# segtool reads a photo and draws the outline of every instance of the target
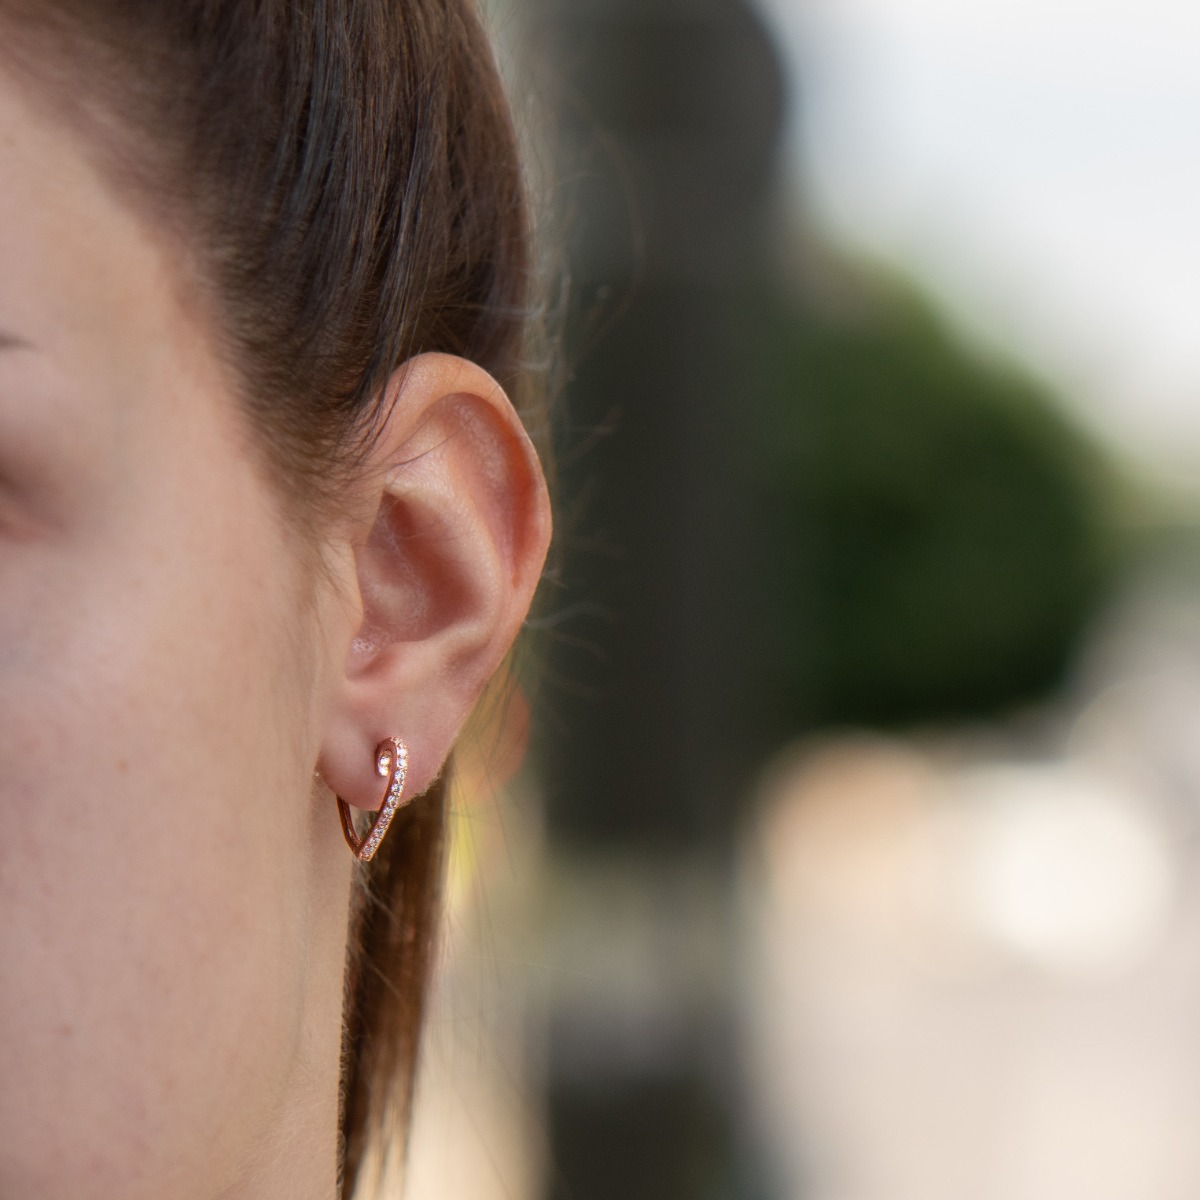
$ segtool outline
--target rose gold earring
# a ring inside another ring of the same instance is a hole
[[[400,805],[408,768],[408,748],[400,738],[390,737],[381,742],[376,751],[377,771],[381,776],[390,777],[382,805],[376,813],[365,838],[360,839],[355,829],[351,807],[339,796],[337,803],[344,835],[349,846],[360,861],[369,862],[373,857]]]

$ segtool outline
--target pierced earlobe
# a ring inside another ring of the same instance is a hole
[[[366,836],[360,839],[355,829],[352,808],[339,796],[337,802],[343,833],[353,853],[362,863],[371,861],[400,805],[408,768],[408,749],[404,742],[395,736],[382,741],[376,751],[377,773],[389,779],[382,805],[376,813]]]

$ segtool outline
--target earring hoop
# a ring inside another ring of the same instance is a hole
[[[363,862],[370,862],[378,848],[401,802],[408,768],[408,748],[402,740],[396,737],[390,737],[381,742],[376,751],[376,769],[379,775],[390,778],[382,803],[364,837],[360,838],[355,829],[351,807],[338,795],[337,802],[343,832],[348,845],[357,858]]]

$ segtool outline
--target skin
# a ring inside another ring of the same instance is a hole
[[[332,791],[367,809],[381,799],[373,748],[392,733],[410,743],[410,790],[426,787],[520,626],[541,568],[549,535],[548,505],[536,459],[505,396],[478,367],[441,355],[422,356],[393,378],[391,415],[340,517],[315,546],[299,543],[216,354],[199,289],[180,265],[184,258],[108,186],[75,136],[0,73],[0,817],[0,1195],[27,1199],[334,1197],[339,1040],[352,859],[338,827]]]

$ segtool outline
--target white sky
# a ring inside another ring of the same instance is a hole
[[[1102,428],[1134,452],[1166,464],[1200,466],[1200,0],[759,0],[800,72],[802,101],[793,135],[797,166],[818,219],[839,238],[904,266],[972,332],[1019,355],[1053,380]]]

